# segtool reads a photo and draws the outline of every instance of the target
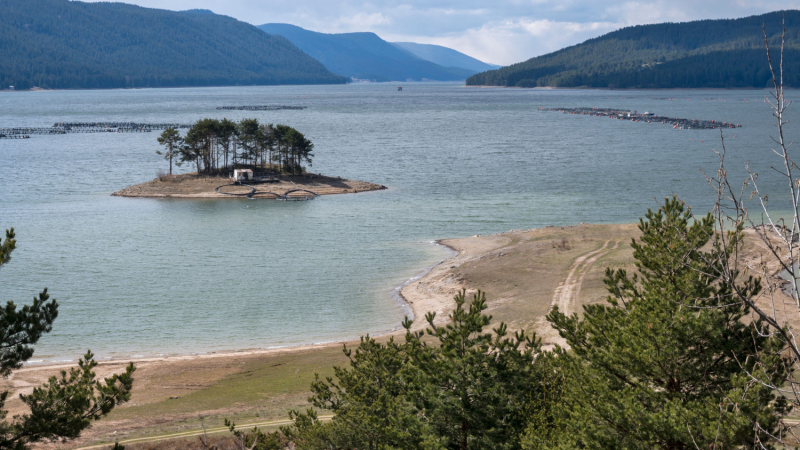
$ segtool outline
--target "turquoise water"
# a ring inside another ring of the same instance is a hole
[[[325,197],[309,202],[282,202],[263,200],[158,200],[109,197],[111,192],[152,178],[166,163],[155,154],[157,134],[75,134],[0,141],[0,228],[16,228],[19,243],[12,262],[0,271],[0,300],[27,301],[45,285],[62,306],[53,332],[43,338],[33,359],[46,362],[75,359],[89,347],[102,359],[274,347],[335,340],[395,329],[407,312],[392,294],[393,288],[450,254],[432,240],[554,225],[633,222],[665,196],[675,192],[700,211],[710,208],[714,195],[697,168],[714,171],[719,140],[718,130],[674,130],[669,125],[636,123],[539,111],[539,107],[596,106],[648,110],[663,115],[742,123],[744,128],[726,131],[730,167],[741,168],[747,160],[760,172],[776,161],[770,155],[771,116],[762,91],[609,91],[478,89],[443,83],[410,83],[399,93],[394,84],[359,84],[343,86],[250,87],[91,91],[0,92],[0,127],[47,126],[60,121],[190,122],[205,117],[251,118],[298,127],[316,144],[313,171],[388,185],[388,191]],[[216,111],[217,105],[304,104],[303,111]],[[781,203],[777,182],[761,179],[775,193],[770,201]],[[707,102],[702,97],[723,97],[732,101]],[[683,101],[654,100],[650,97],[678,97]]]

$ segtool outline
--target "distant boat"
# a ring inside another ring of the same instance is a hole
[[[403,89],[403,87],[401,86],[397,88],[398,91],[402,91]]]

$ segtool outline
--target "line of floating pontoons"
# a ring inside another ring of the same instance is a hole
[[[256,111],[265,111],[288,110],[302,110],[308,108],[305,106],[298,106],[276,105],[246,105],[244,106],[222,106],[215,108],[218,110],[233,110]]]
[[[565,114],[586,115],[600,117],[608,117],[613,119],[636,122],[657,123],[672,125],[674,129],[709,129],[738,128],[742,125],[712,120],[687,119],[658,116],[650,112],[639,113],[636,111],[606,108],[541,108],[539,110],[561,112]]]
[[[0,138],[9,139],[21,139],[28,138],[32,135],[55,135],[77,133],[99,133],[150,132],[154,130],[163,130],[168,128],[185,129],[190,128],[190,125],[173,123],[148,123],[126,122],[59,122],[50,127],[26,127],[0,128]]]

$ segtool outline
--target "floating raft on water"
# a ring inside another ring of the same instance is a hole
[[[64,134],[67,133],[61,128],[41,127],[17,127],[13,128],[0,128],[0,134],[6,135],[6,138],[11,138],[11,136],[30,135],[34,134],[35,135]]]
[[[61,122],[53,125],[53,128],[61,128],[69,132],[114,132],[118,130],[123,131],[140,131],[161,130],[170,128],[181,129],[188,129],[191,125],[172,123],[148,123],[126,122]]]
[[[169,123],[146,123],[124,122],[63,122],[54,124],[52,127],[26,127],[0,128],[0,134],[4,138],[20,138],[12,136],[48,135],[52,135],[74,133],[97,133],[148,132],[170,128],[190,128],[190,125]]]
[[[288,110],[302,110],[308,108],[304,106],[269,105],[252,105],[250,106],[223,106],[215,108],[218,110],[232,110],[255,111],[265,111]]]
[[[672,125],[674,129],[709,129],[738,128],[742,125],[724,122],[720,122],[713,120],[707,120],[687,119],[658,116],[650,112],[639,113],[635,111],[605,108],[540,108],[540,110],[561,112],[568,114],[587,115],[601,117],[608,117],[613,119],[637,122],[658,123]]]

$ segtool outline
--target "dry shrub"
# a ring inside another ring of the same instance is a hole
[[[569,244],[569,240],[568,239],[564,237],[559,241],[555,241],[552,243],[552,247],[562,251],[570,250],[571,248]]]

